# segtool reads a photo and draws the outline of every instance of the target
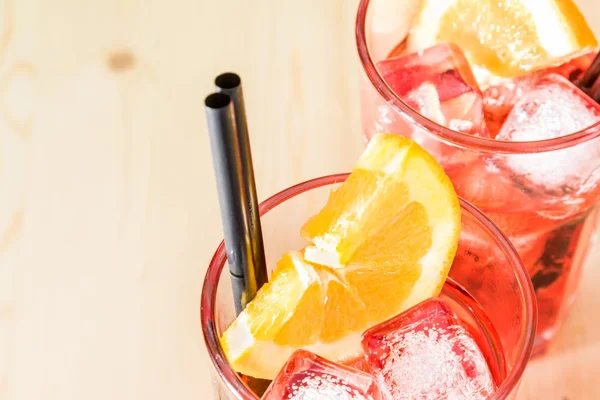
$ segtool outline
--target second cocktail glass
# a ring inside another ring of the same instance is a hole
[[[413,138],[432,154],[442,165],[453,182],[459,196],[473,203],[495,222],[510,239],[520,255],[533,283],[538,302],[539,318],[534,355],[545,352],[573,302],[582,268],[589,255],[590,245],[598,228],[597,208],[600,192],[600,122],[576,133],[565,132],[565,136],[547,140],[524,142],[510,142],[478,137],[456,131],[436,123],[417,112],[399,97],[384,80],[377,68],[377,63],[386,58],[396,47],[408,28],[406,20],[383,15],[382,9],[400,9],[404,7],[388,7],[391,3],[406,3],[411,0],[361,0],[358,10],[356,32],[358,50],[363,69],[361,84],[361,101],[365,139],[379,132],[395,133]],[[475,258],[473,263],[484,272],[486,260]],[[386,2],[387,7],[378,7]]]

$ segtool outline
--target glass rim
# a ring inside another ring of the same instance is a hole
[[[555,138],[536,141],[524,141],[514,142],[478,137],[450,129],[429,119],[413,109],[398,96],[387,84],[377,70],[370,54],[366,38],[366,20],[368,8],[372,0],[360,0],[356,17],[355,36],[359,59],[363,69],[372,85],[379,94],[393,109],[397,113],[406,114],[414,123],[428,132],[454,144],[480,151],[508,154],[519,154],[538,153],[571,147],[588,141],[600,136],[600,121],[579,131]]]
[[[503,400],[515,389],[521,378],[533,349],[537,322],[536,305],[533,286],[522,262],[515,249],[508,239],[492,221],[477,208],[465,200],[459,197],[461,211],[471,215],[485,227],[497,240],[499,245],[507,257],[510,264],[515,272],[525,303],[524,312],[526,323],[524,329],[525,333],[517,361],[495,393],[492,400]],[[259,399],[243,382],[229,364],[221,346],[216,325],[216,305],[219,279],[226,263],[226,253],[223,240],[216,250],[210,262],[204,279],[200,301],[200,322],[207,351],[220,381],[240,400],[254,400]],[[342,182],[348,177],[349,173],[342,173],[311,179],[287,188],[270,197],[259,205],[259,210],[261,217],[272,209],[288,200],[311,190]]]

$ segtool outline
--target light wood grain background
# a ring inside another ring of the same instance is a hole
[[[357,79],[358,65],[353,36],[356,0],[161,1],[157,0],[0,0],[0,400],[208,399],[210,391],[209,368],[199,325],[199,294],[207,262],[222,236],[204,116],[203,97],[211,90],[213,76],[230,69],[243,75],[259,195],[261,199],[304,179],[348,170],[361,150]],[[600,308],[600,272],[592,262],[585,271],[578,301],[550,356],[530,364],[522,386],[520,399],[583,400],[598,398],[596,377],[600,369],[600,325],[594,317]],[[598,29],[600,16],[595,0],[580,1]]]

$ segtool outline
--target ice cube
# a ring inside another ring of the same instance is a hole
[[[480,153],[473,159],[467,159],[463,162],[444,162],[444,167],[456,190],[457,194],[486,212],[493,210],[500,210],[504,212],[508,209],[515,211],[522,211],[530,208],[531,198],[511,180],[508,170],[499,168],[496,164],[497,160],[492,156],[486,156]]]
[[[514,106],[497,136],[498,140],[517,141],[536,141],[550,139],[568,135],[588,127],[600,121],[600,106],[565,78],[557,74],[550,74],[541,78]],[[513,179],[531,192],[535,192],[538,187],[546,193],[559,196],[575,192],[580,193],[588,188],[592,189],[600,179],[600,146],[596,140],[562,149],[538,153],[512,155],[505,158],[504,163],[514,173]]]
[[[288,360],[278,375],[273,381],[263,396],[262,400],[350,400],[354,399],[363,400],[382,400],[381,394],[373,378],[369,375],[353,368],[334,363],[305,350],[297,350]]]
[[[596,54],[595,50],[581,54],[575,56],[571,55],[557,61],[555,65],[539,70],[527,75],[509,79],[503,79],[491,85],[483,91],[483,106],[486,125],[493,137],[499,132],[503,124],[515,103],[528,91],[535,86],[536,82],[544,76],[553,73],[558,74],[573,82],[581,78],[583,74],[590,65]]]
[[[489,87],[483,91],[483,106],[486,125],[492,137],[496,136],[501,129],[507,117],[514,105],[535,83],[537,76],[527,76],[525,77],[519,77],[512,79],[505,79]]]
[[[415,399],[472,399],[488,399],[494,392],[496,387],[484,355],[473,338],[444,301],[440,299],[430,299],[413,307],[404,313],[369,330],[363,335],[362,343],[370,369],[376,378],[380,388],[386,397],[394,400]]]
[[[487,135],[484,122],[482,96],[465,56],[457,46],[450,44],[440,44],[418,53],[414,53],[404,56],[394,57],[377,63],[378,70],[391,89],[410,106],[424,115],[438,123],[453,129],[476,135]]]

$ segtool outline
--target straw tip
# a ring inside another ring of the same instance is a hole
[[[241,78],[235,73],[231,72],[227,72],[221,74],[215,78],[215,84],[218,88],[225,89],[233,89],[241,85]]]
[[[222,93],[212,93],[205,98],[205,106],[212,109],[220,109],[225,107],[229,105],[232,99],[226,94]]]

